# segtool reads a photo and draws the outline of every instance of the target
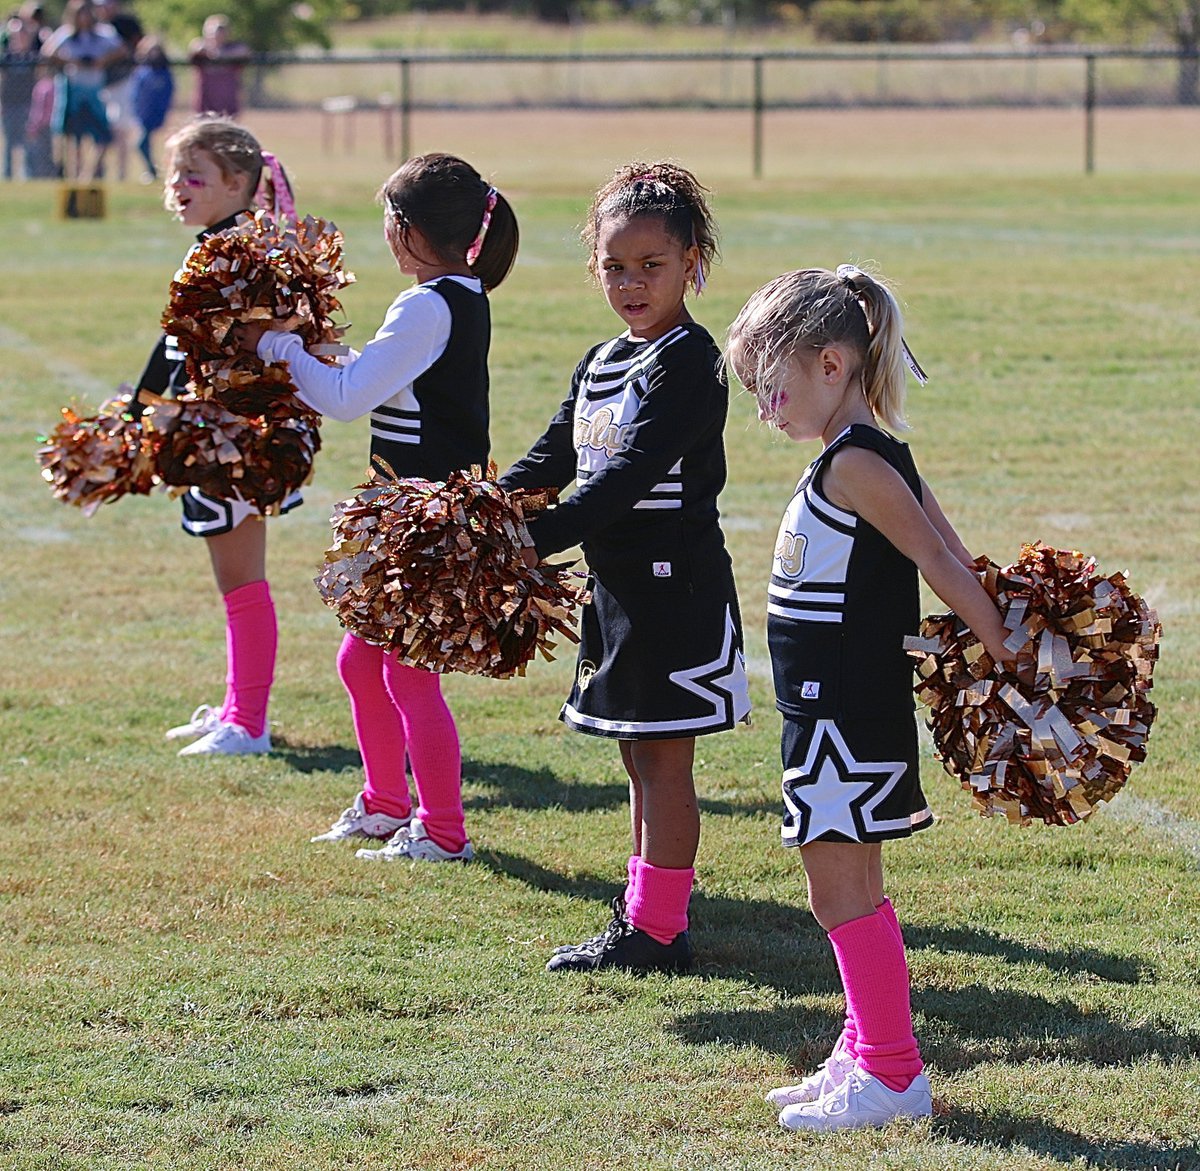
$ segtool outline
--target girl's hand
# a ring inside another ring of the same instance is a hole
[[[241,352],[253,355],[257,355],[258,342],[267,330],[267,326],[260,322],[236,323],[230,331],[233,342]]]
[[[526,546],[522,548],[522,558],[527,568],[534,569],[540,564],[540,559],[535,548],[531,546]]]

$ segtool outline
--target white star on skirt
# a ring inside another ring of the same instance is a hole
[[[806,843],[832,831],[854,841],[862,841],[865,833],[886,833],[908,828],[910,816],[891,819],[876,819],[874,812],[893,790],[906,771],[905,762],[857,762],[833,720],[817,720],[803,765],[783,773],[783,797],[795,827],[784,826],[783,835],[785,839]]]

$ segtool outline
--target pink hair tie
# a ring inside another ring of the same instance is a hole
[[[297,217],[295,205],[291,190],[284,171],[277,157],[269,151],[261,151],[263,163],[269,170],[272,178],[273,202],[269,207],[261,182],[256,197],[256,205],[271,211],[276,219],[285,219],[295,222]]]
[[[473,267],[478,259],[482,249],[485,238],[491,222],[493,212],[496,206],[498,194],[494,187],[488,187],[481,224],[477,235],[472,243],[467,249],[465,258],[468,267]]]

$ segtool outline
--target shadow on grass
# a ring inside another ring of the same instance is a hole
[[[617,875],[607,879],[591,874],[568,876],[549,869],[530,859],[496,849],[483,849],[476,854],[475,864],[486,866],[495,873],[517,880],[536,890],[565,895],[574,898],[596,900],[598,907],[597,918],[608,917],[607,905],[623,889]]]
[[[905,943],[910,954],[922,948],[942,953],[957,952],[1001,958],[1015,964],[1033,964],[1067,975],[1090,974],[1108,982],[1132,984],[1153,980],[1153,966],[1139,959],[1098,951],[1092,948],[1049,949],[1020,942],[989,931],[966,927],[926,927],[918,925],[904,925]]]
[[[339,745],[310,745],[289,743],[286,739],[276,739],[274,743],[272,755],[297,772],[306,773],[326,772],[341,773],[362,771],[362,761],[357,748],[349,748]]]
[[[1048,1058],[1103,1067],[1127,1066],[1153,1057],[1167,1062],[1200,1057],[1200,1034],[1180,1031],[1154,1024],[1130,1025],[1101,1011],[1085,1010],[1067,999],[1052,999],[1018,988],[1009,990],[980,985],[966,985],[952,989],[918,990],[913,994],[913,1006],[932,1026],[924,1029],[922,1046],[927,1057],[940,1067],[954,1073],[999,1057],[1011,1064]],[[963,1041],[979,1042],[964,1046]]]
[[[1083,1160],[1088,1168],[1111,1169],[1115,1171],[1147,1171],[1152,1168],[1173,1171],[1200,1167],[1200,1154],[1194,1146],[1157,1146],[1149,1143],[1126,1141],[1098,1142],[1033,1117],[1004,1113],[992,1115],[952,1108],[934,1118],[934,1134],[965,1144],[986,1144],[1006,1148],[1017,1146],[1031,1150],[1045,1157],[1063,1161]]]
[[[549,768],[530,769],[518,764],[503,762],[486,762],[463,759],[463,782],[490,790],[488,795],[467,798],[464,803],[467,809],[499,805],[526,810],[560,808],[566,811],[584,813],[625,807],[629,799],[628,784],[565,778]],[[778,810],[779,800],[754,798],[743,802],[700,797],[698,803],[702,813],[709,816],[747,816]]]
[[[528,810],[559,808],[572,812],[591,812],[620,808],[628,802],[628,788],[623,784],[566,781],[548,767],[530,769],[517,764],[477,761],[464,758],[462,765],[464,782],[490,790],[487,795],[471,796],[464,799],[464,808],[468,810],[500,805],[512,808]]]

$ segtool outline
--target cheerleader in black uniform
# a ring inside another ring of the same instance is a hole
[[[738,603],[716,503],[726,477],[723,435],[728,395],[717,348],[707,331],[692,320],[683,300],[689,285],[699,291],[717,250],[716,231],[701,187],[692,174],[671,164],[632,164],[620,169],[593,199],[583,237],[590,250],[589,266],[627,330],[588,351],[575,371],[569,394],[543,436],[500,482],[506,489],[579,486],[568,499],[530,524],[537,560],[581,543],[592,574],[593,602],[584,610],[577,674],[560,718],[575,731],[617,740],[630,783],[633,848],[624,897],[614,901],[614,919],[599,936],[554,954],[548,971],[619,968],[684,972],[693,965],[687,918],[700,826],[692,769],[696,736],[730,729],[749,715]]]
[[[728,355],[733,371],[758,397],[760,415],[796,442],[820,438],[825,447],[799,483],[779,531],[768,598],[768,633],[778,706],[783,715],[784,844],[798,846],[807,875],[811,913],[828,933],[846,992],[846,1024],[827,1062],[803,1082],[768,1093],[786,1128],[822,1131],[883,1125],[895,1118],[929,1116],[931,1093],[912,1028],[908,973],[901,929],[883,885],[882,844],[933,822],[920,787],[910,665],[901,644],[919,621],[918,569],[938,595],[973,629],[996,662],[1009,659],[1001,617],[972,571],[972,559],[917,471],[908,449],[879,426],[902,428],[906,368],[925,379],[903,342],[899,307],[884,283],[849,265],[835,272],[815,269],[786,273],[755,293],[730,328]]]
[[[266,528],[260,510],[238,498],[216,499],[193,487],[182,496],[184,532],[205,539],[216,583],[226,607],[227,678],[222,706],[199,705],[189,722],[167,731],[170,741],[188,741],[180,756],[264,753],[272,749],[266,716],[275,663],[277,632],[275,609],[266,578]],[[182,223],[198,229],[198,241],[231,226],[254,205],[256,192],[276,211],[294,216],[287,180],[277,162],[248,131],[225,118],[206,114],[187,123],[168,140],[164,204]],[[181,393],[188,383],[183,356],[169,336],[161,336],[137,385],[160,396]],[[298,491],[283,500],[280,511],[284,513],[302,502]]]

